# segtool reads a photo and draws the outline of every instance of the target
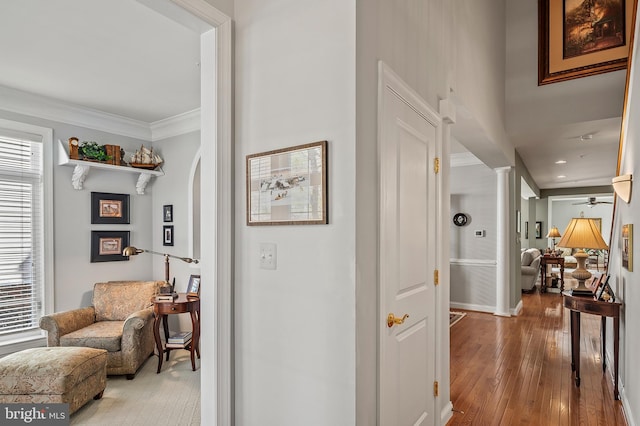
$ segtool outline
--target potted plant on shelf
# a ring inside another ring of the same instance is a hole
[[[106,162],[111,160],[111,156],[107,155],[106,149],[104,145],[100,145],[96,142],[92,141],[85,141],[80,145],[78,150],[81,155],[83,160],[92,161]]]

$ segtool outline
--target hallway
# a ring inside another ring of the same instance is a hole
[[[600,317],[586,314],[582,315],[581,360],[581,388],[575,387],[571,367],[570,354],[569,311],[562,306],[562,297],[558,294],[522,294],[524,307],[519,317],[504,318],[485,313],[467,312],[467,316],[451,327],[451,398],[455,412],[447,425],[593,425],[626,426],[621,402],[613,399],[613,384],[609,368],[603,375],[600,352]]]

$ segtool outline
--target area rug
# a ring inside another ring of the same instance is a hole
[[[452,326],[461,320],[465,315],[466,317],[466,313],[462,312],[458,312],[450,311],[449,316],[450,323],[450,327]]]

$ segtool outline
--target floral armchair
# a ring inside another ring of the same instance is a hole
[[[159,292],[159,287],[164,285],[164,281],[121,281],[117,282],[96,283],[94,286],[92,306],[43,316],[40,321],[40,327],[48,332],[48,346],[72,346],[89,347],[107,350],[107,375],[126,375],[128,379],[133,379],[139,367],[153,353],[155,345],[153,329],[152,297]]]

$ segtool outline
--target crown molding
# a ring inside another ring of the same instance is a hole
[[[0,109],[12,112],[93,129],[149,141],[151,140],[151,131],[148,123],[76,105],[51,98],[22,91],[4,86],[0,86]]]
[[[199,130],[200,126],[200,108],[165,119],[150,123],[64,102],[59,100],[35,94],[0,85],[0,109],[15,113],[97,130],[142,140],[150,142]]]
[[[151,141],[156,141],[200,130],[200,108],[165,119],[153,122],[150,124],[151,136]]]
[[[450,155],[450,167],[460,167],[467,166],[480,165],[485,164],[481,160],[476,157],[470,152],[464,152],[462,153],[456,153]]]

